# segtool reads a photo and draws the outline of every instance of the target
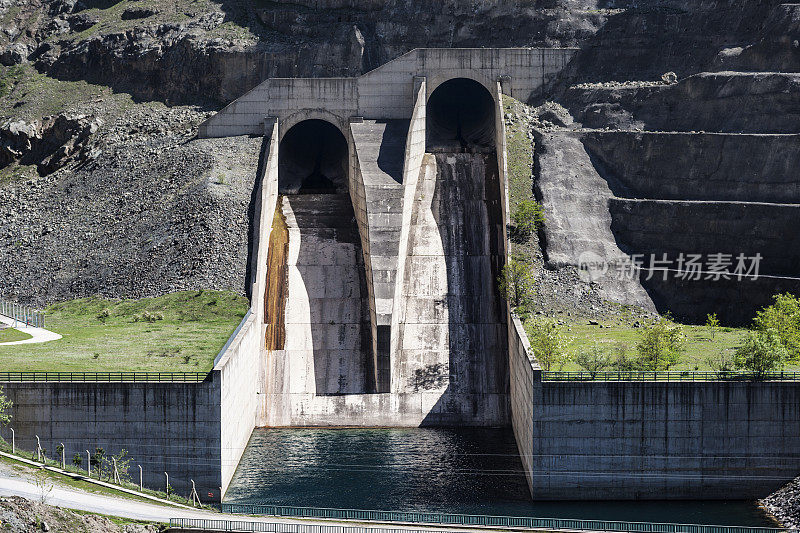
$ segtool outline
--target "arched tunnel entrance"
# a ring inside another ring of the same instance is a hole
[[[279,194],[319,194],[347,192],[348,149],[346,139],[337,127],[324,120],[313,119],[303,121],[295,125],[286,132],[279,145]]]
[[[374,385],[372,368],[369,312],[364,264],[359,233],[348,188],[348,144],[342,132],[331,123],[321,120],[306,120],[295,125],[285,133],[279,145],[278,177],[279,195],[269,247],[265,322],[267,326],[266,349],[280,352],[281,375],[288,376],[279,387],[281,393],[329,395],[370,392]]]
[[[426,151],[441,153],[491,151],[495,150],[495,102],[489,91],[478,82],[467,78],[456,78],[444,82],[435,89],[428,100],[426,112]]]

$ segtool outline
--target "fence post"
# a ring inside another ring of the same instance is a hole
[[[87,461],[88,459],[87,466],[87,475],[90,479],[91,477],[91,455],[89,451],[90,450],[86,450],[87,456]]]
[[[137,465],[139,469],[140,475],[140,491],[143,491],[143,474],[141,465]]]
[[[193,506],[197,506],[195,504],[199,505],[200,504],[199,499],[199,497],[196,491],[195,483],[194,481],[190,479],[192,487],[191,496]]]
[[[41,452],[40,440],[38,435],[35,435],[37,442],[37,457],[39,462],[41,462],[42,458],[41,460],[42,455]]]
[[[170,496],[169,488],[170,490],[169,481],[169,476],[167,472],[164,472],[166,477],[166,490],[167,500],[169,500],[169,494]]]
[[[65,448],[63,442],[59,444],[61,444],[62,451],[61,456],[62,454],[62,469],[65,470],[66,470],[65,461]]]
[[[12,433],[12,454],[15,454],[15,432],[13,428],[10,428],[10,429]]]
[[[118,473],[117,464],[116,458],[112,457],[113,468],[114,472],[114,482],[121,485],[121,481]]]

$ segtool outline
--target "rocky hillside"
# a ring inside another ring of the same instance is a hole
[[[0,0],[0,294],[37,305],[98,292],[110,296],[145,296],[180,289],[205,288],[244,291],[251,193],[261,147],[258,139],[194,140],[197,125],[209,114],[269,76],[351,76],[367,71],[415,47],[568,46],[580,49],[562,77],[529,104],[536,106],[557,102],[566,113],[562,118],[545,113],[540,122],[558,129],[786,134],[798,131],[798,83],[800,26],[797,5],[763,0],[345,0]],[[582,286],[546,242],[533,253],[558,280],[553,289],[565,301],[589,293],[593,302],[629,289]],[[532,160],[530,178],[548,175],[539,151]],[[789,169],[790,156],[782,167],[761,156],[765,168]],[[619,153],[601,142],[596,153]],[[526,137],[533,146],[539,133],[531,129]],[[571,142],[575,149],[584,141],[576,137]],[[623,161],[614,161],[619,168],[632,168]],[[557,188],[559,175],[548,177]]]

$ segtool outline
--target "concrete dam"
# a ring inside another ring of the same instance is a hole
[[[523,330],[498,292],[496,280],[508,257],[508,189],[503,94],[524,102],[542,97],[574,56],[573,49],[416,49],[355,78],[269,78],[201,124],[201,137],[257,136],[263,139],[254,197],[249,273],[250,310],[217,357],[209,377],[202,383],[7,384],[21,441],[37,435],[57,444],[64,431],[166,467],[168,455],[181,454],[182,477],[196,481],[198,491],[215,500],[223,498],[255,427],[512,427],[530,493],[537,500],[744,498],[762,497],[800,473],[800,388],[793,382],[546,381]],[[588,250],[613,261],[644,245],[635,231],[638,218],[653,226],[658,203],[620,199],[592,164],[604,158],[610,170],[616,162],[612,134],[553,131],[536,138],[550,261],[576,265],[580,253]],[[635,281],[599,287],[623,303],[654,307],[647,288]],[[661,189],[666,182],[640,179],[624,186]],[[59,423],[39,405],[52,405]],[[788,217],[797,217],[795,208],[782,207]]]
[[[297,122],[283,134],[278,146],[277,194],[268,247],[263,297],[265,309],[265,422],[267,426],[362,425],[502,425],[508,423],[507,310],[494,287],[505,257],[505,229],[500,175],[498,171],[496,124],[499,110],[493,95],[479,83],[466,77],[447,80],[431,93],[425,117],[425,138],[407,149],[408,138],[419,133],[423,118],[418,115],[415,133],[409,120],[354,119],[349,122],[349,140],[329,121],[312,118]],[[415,176],[404,172],[407,155],[413,148],[419,161]],[[363,194],[363,203],[351,200]]]

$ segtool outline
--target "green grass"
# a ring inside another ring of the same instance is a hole
[[[529,125],[528,120],[518,119],[510,126],[506,126],[507,165],[509,186],[509,209],[512,214],[521,201],[533,198],[532,189],[533,184],[532,177],[533,154],[532,147],[532,140],[527,136]],[[503,109],[505,114],[514,113],[524,116],[525,104],[511,97],[503,95]]]
[[[712,339],[706,326],[690,325],[683,325],[683,331],[686,336],[685,349],[676,365],[670,368],[671,371],[712,371],[707,360],[718,357],[722,353],[732,355],[736,347],[740,345],[747,330],[743,328],[720,327]],[[595,344],[610,352],[621,343],[627,346],[630,355],[636,354],[636,346],[640,339],[642,329],[619,323],[600,321],[602,328],[598,325],[590,325],[585,321],[568,323],[563,326],[565,334],[573,339],[569,349],[571,355],[590,348]],[[572,360],[559,367],[555,365],[551,370],[580,371],[581,367]],[[784,370],[800,370],[800,363],[788,363]]]
[[[246,313],[249,304],[246,299],[233,293],[214,291],[186,291],[140,300],[110,300],[98,297],[80,299],[52,305],[46,309],[46,328],[63,335],[62,339],[45,343],[10,346],[0,346],[0,367],[7,371],[85,371],[89,372],[146,371],[206,372],[211,369],[213,360]],[[146,315],[164,318],[149,322],[143,319]]]
[[[35,472],[40,472],[51,482],[65,487],[95,494],[104,495],[158,505],[166,505],[143,497],[85,481],[66,474],[62,474],[48,470],[40,470],[25,463],[5,457],[0,456],[0,463],[8,465],[21,475],[31,475]],[[71,457],[67,456],[66,470],[81,476],[86,476],[86,471],[70,463]],[[167,500],[166,492],[153,490],[145,487],[141,493]],[[168,499],[176,503],[191,506],[191,502],[187,499],[180,495],[172,493]],[[26,452],[17,448],[14,454],[35,461],[37,458],[36,453]],[[11,454],[11,445],[0,437],[0,450]],[[139,491],[138,483],[123,482],[123,488]],[[138,470],[134,461],[132,459],[130,471],[132,477],[138,477]],[[60,461],[47,460],[48,466],[61,467]],[[210,505],[202,505],[200,509],[215,511],[218,509]],[[96,478],[96,471],[91,475]]]
[[[14,328],[7,328],[0,331],[0,343],[8,342],[12,342],[30,339],[32,337],[31,335],[18,330]]]
[[[47,115],[54,115],[63,111],[86,112],[85,106],[90,102],[101,98],[118,100],[121,107],[130,106],[130,96],[121,94],[114,94],[110,88],[81,81],[65,81],[57,80],[39,72],[30,63],[8,67],[0,66],[0,118],[9,118],[30,120],[39,119]]]

